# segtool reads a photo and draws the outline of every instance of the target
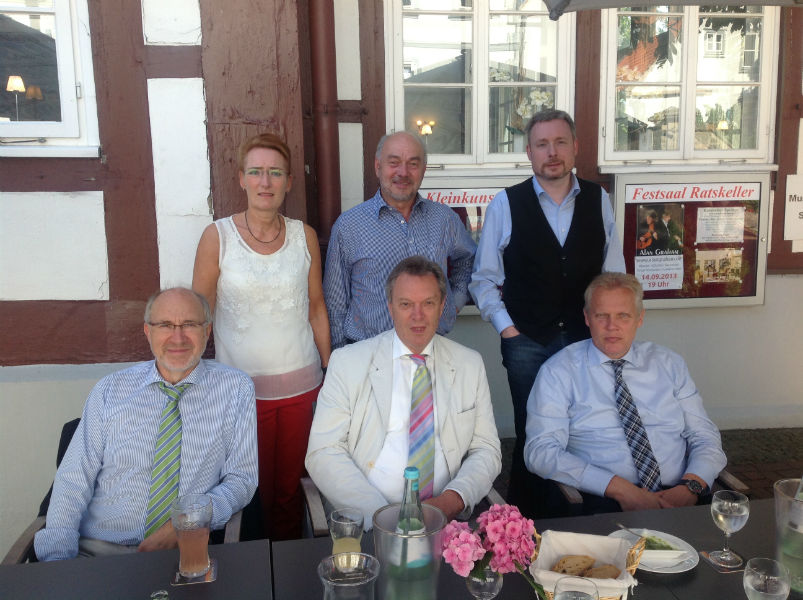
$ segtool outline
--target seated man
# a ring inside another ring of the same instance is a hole
[[[642,285],[631,274],[603,273],[592,280],[585,293],[584,316],[592,338],[572,344],[548,360],[540,370],[528,400],[524,459],[529,470],[542,477],[575,486],[583,493],[585,513],[672,507],[694,505],[726,464],[718,430],[705,413],[701,398],[682,358],[668,349],[649,342],[633,342],[644,317]]]
[[[201,358],[211,329],[211,312],[204,297],[181,287],[157,293],[146,305],[144,331],[155,359],[106,376],[95,386],[86,403],[81,420],[56,475],[45,528],[35,535],[35,551],[40,560],[56,560],[83,556],[163,549],[177,546],[177,537],[169,519],[172,499],[189,493],[208,493],[213,504],[212,529],[221,529],[234,513],[249,503],[257,484],[257,462],[254,389],[251,379],[240,371]]]
[[[488,492],[501,469],[501,453],[484,366],[479,353],[435,334],[446,297],[446,280],[439,265],[422,257],[416,255],[400,261],[387,278],[386,293],[394,329],[334,351],[313,419],[306,460],[306,468],[323,495],[336,507],[352,506],[363,511],[366,529],[371,529],[373,513],[382,506],[401,501],[404,483],[403,474],[406,465],[419,467],[421,499],[442,509],[449,519],[470,514],[475,504]]]

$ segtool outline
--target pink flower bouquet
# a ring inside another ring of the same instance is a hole
[[[466,577],[470,575],[478,576],[487,567],[500,574],[518,571],[525,577],[541,599],[546,600],[543,588],[532,580],[525,570],[532,560],[535,549],[535,528],[532,520],[524,518],[515,506],[495,504],[477,518],[478,527],[473,532],[467,523],[452,521],[444,528],[442,539],[443,558],[459,576]]]

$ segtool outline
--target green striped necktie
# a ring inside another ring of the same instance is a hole
[[[178,494],[181,451],[182,426],[178,403],[181,396],[191,384],[187,383],[172,388],[163,382],[157,382],[157,386],[168,398],[161,415],[154,456],[149,497],[146,516],[145,537],[150,536],[170,518],[170,507]]]

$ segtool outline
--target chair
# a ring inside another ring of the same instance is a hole
[[[310,477],[302,477],[301,484],[305,503],[304,520],[302,527],[302,533],[303,537],[324,537],[329,535],[327,516],[324,509],[321,494],[317,487]],[[492,487],[484,499],[489,505],[498,504],[507,504],[501,495]]]
[[[52,483],[50,488],[40,505],[38,516],[28,526],[12,545],[0,564],[4,565],[11,564],[19,564],[29,562],[38,562],[34,550],[34,537],[37,532],[45,527],[47,510],[48,510],[53,488]],[[65,423],[62,429],[57,454],[56,465],[58,469],[80,421],[80,417]],[[223,543],[239,542],[242,519],[242,509],[232,516],[226,525],[223,537]]]

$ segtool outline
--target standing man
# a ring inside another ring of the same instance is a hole
[[[392,328],[393,324],[386,307],[384,285],[388,275],[400,260],[413,255],[421,255],[437,263],[445,273],[450,272],[445,307],[438,326],[438,333],[445,334],[452,329],[458,312],[468,299],[468,288],[476,246],[458,216],[447,206],[424,199],[418,194],[426,168],[426,152],[419,139],[406,131],[383,136],[378,145],[375,158],[375,170],[381,186],[373,198],[343,213],[334,224],[327,252],[323,284],[331,331],[332,349],[371,337]]]
[[[678,254],[682,247],[682,229],[672,218],[669,208],[665,208],[662,214],[662,218],[660,222],[656,227],[657,234],[657,247],[661,250],[670,250]]]
[[[579,179],[572,173],[578,148],[574,121],[565,111],[549,110],[536,113],[526,125],[527,152],[535,177],[497,193],[487,209],[470,288],[484,320],[489,320],[500,334],[503,364],[507,371],[513,405],[516,434],[508,502],[528,505],[532,487],[538,483],[529,478],[523,460],[527,400],[539,368],[547,358],[570,343],[590,337],[583,318],[583,293],[589,282],[602,271],[625,271],[624,260],[608,195],[599,185]]]

